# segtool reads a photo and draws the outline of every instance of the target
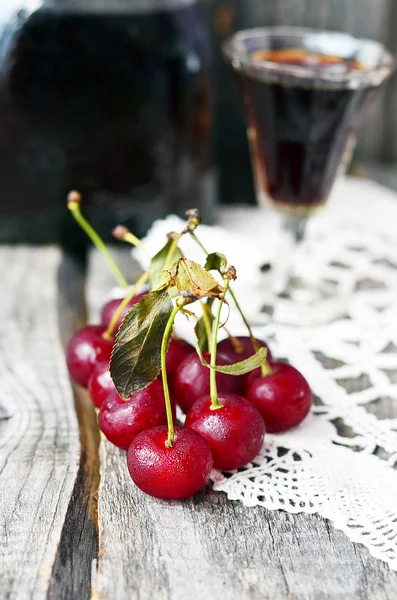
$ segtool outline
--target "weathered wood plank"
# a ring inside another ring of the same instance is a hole
[[[288,598],[303,600],[393,600],[397,586],[397,575],[383,563],[374,559],[364,547],[352,543],[326,520],[314,515],[292,515],[279,511],[269,511],[261,507],[247,508],[240,503],[228,501],[224,494],[214,492],[209,488],[192,499],[177,504],[154,500],[139,492],[131,482],[126,467],[125,454],[102,439],[100,445],[101,476],[98,509],[99,545],[99,562],[93,590],[95,600],[152,600],[184,600],[188,598],[205,598],[209,600],[284,600]],[[98,272],[98,258],[93,257],[89,280],[90,297],[102,298],[113,283],[109,277],[106,283],[103,271]]]
[[[65,519],[61,537],[53,565],[47,600],[80,599],[90,598],[91,593],[91,567],[98,554],[96,509],[97,505],[97,492],[99,484],[99,460],[98,455],[99,435],[96,415],[88,393],[77,386],[74,389],[76,411],[79,424],[81,451],[79,468]],[[73,332],[84,325],[86,321],[86,313],[84,299],[84,270],[82,264],[77,262],[74,256],[64,253],[59,271],[58,282],[59,287],[58,302],[59,328],[63,346],[68,342]]]
[[[57,274],[61,257],[60,251],[54,248],[0,247],[1,302],[0,307],[0,484],[0,569],[1,576],[0,599],[44,599],[48,591],[51,573],[79,465],[80,448],[78,427],[73,398],[59,336],[57,305]]]

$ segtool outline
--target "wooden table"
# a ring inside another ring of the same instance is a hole
[[[352,543],[329,523],[318,516],[268,511],[262,507],[247,508],[208,488],[193,499],[177,503],[157,501],[142,494],[133,485],[127,473],[124,453],[99,437],[95,413],[85,390],[72,389],[65,366],[63,346],[74,330],[83,324],[86,317],[84,290],[88,301],[88,312],[94,319],[112,282],[100,258],[92,253],[86,278],[79,266],[55,247],[0,247],[1,302],[0,314],[0,600],[32,599],[175,600],[197,599],[216,600],[308,600],[343,599],[394,600],[397,595],[397,573],[372,557],[364,547]],[[131,261],[125,261],[128,275],[133,278]]]

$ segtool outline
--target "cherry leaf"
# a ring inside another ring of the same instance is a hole
[[[124,319],[118,331],[110,362],[110,374],[121,397],[125,398],[145,388],[156,379],[160,372],[161,366],[161,344],[166,325],[173,309],[173,305],[166,290],[148,292],[128,313]]]
[[[252,356],[244,360],[228,365],[215,365],[213,368],[204,358],[202,352],[197,340],[196,349],[200,358],[201,363],[205,366],[216,371],[230,375],[238,376],[243,375],[261,366],[265,363],[267,355],[267,348],[262,347]],[[195,332],[196,334],[196,327]]]
[[[220,272],[226,269],[227,263],[227,259],[223,254],[219,253],[212,253],[207,256],[205,267],[206,271],[214,270]]]
[[[175,262],[179,260],[183,255],[177,245],[172,251],[172,249],[175,240],[169,239],[163,248],[152,258],[149,270],[149,277],[152,290],[161,285],[164,280],[163,271],[173,266]]]
[[[218,283],[214,277],[199,264],[189,259],[183,258],[178,261],[175,267],[174,274],[174,278],[175,284],[179,292],[185,292],[186,296],[190,295],[196,298],[211,297],[218,297],[224,292],[224,288]]]

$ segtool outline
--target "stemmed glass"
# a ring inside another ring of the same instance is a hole
[[[381,44],[370,40],[357,39],[348,34],[288,27],[271,27],[240,31],[224,43],[223,52],[234,73],[245,116],[257,197],[260,205],[271,205],[280,215],[284,241],[273,269],[272,303],[276,306],[281,302],[287,303],[283,313],[288,321],[331,320],[344,311],[337,291],[324,282],[318,281],[315,288],[294,277],[294,258],[296,246],[303,240],[308,219],[325,205],[338,173],[346,166],[355,143],[356,132],[368,108],[376,97],[394,67],[394,58]],[[322,302],[325,311],[317,310]]]

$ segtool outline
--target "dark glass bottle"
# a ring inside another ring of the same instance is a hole
[[[124,223],[141,233],[154,219],[171,211],[180,213],[191,206],[199,206],[208,220],[214,200],[209,150],[210,142],[209,48],[206,33],[193,0],[54,0],[47,2],[12,0],[7,19],[0,9],[0,121],[0,214],[14,214],[24,211],[53,209],[64,205],[67,191],[73,188],[81,191],[95,218],[108,230],[116,223]]]

